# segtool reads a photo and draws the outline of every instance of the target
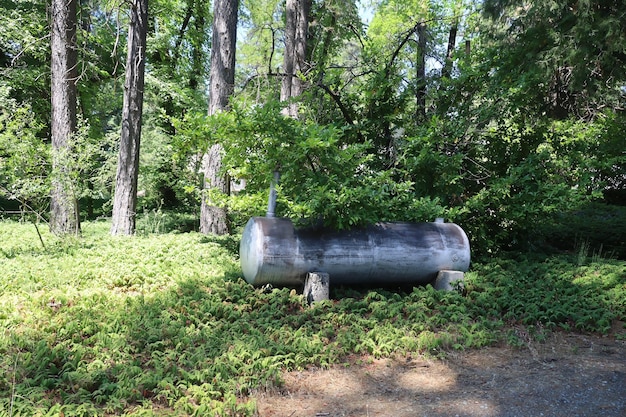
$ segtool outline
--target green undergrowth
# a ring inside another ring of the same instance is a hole
[[[366,358],[408,354],[442,355],[451,350],[476,348],[497,343],[523,344],[511,329],[522,327],[538,342],[549,332],[560,330],[602,333],[624,339],[626,315],[626,262],[595,257],[581,261],[579,256],[498,258],[473,265],[462,292],[438,292],[429,286],[407,290],[334,288],[332,299],[308,308],[296,291],[288,288],[255,289],[242,280],[236,253],[237,237],[207,237],[196,233],[146,234],[129,238],[109,237],[107,222],[85,223],[82,238],[56,239],[40,227],[45,247],[41,244],[33,225],[1,222],[0,233],[0,416],[97,416],[120,415],[147,416],[255,416],[254,396],[260,390],[282,386],[281,373],[287,370],[352,363],[354,356]]]
[[[544,240],[547,245],[563,251],[574,251],[584,257],[610,258],[626,260],[626,206],[619,206],[603,204],[595,202],[583,205],[568,212],[561,212],[547,219],[540,229],[542,234],[538,237]]]

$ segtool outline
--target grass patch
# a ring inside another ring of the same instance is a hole
[[[192,415],[252,416],[255,412],[254,394],[257,390],[281,385],[281,370],[340,363],[353,353],[378,357],[415,352],[438,355],[453,349],[466,349],[504,342],[520,344],[511,328],[522,326],[539,341],[546,332],[561,329],[609,334],[613,323],[626,321],[626,262],[596,258],[580,264],[576,254],[546,258],[500,258],[474,265],[467,277],[465,294],[437,292],[429,286],[403,290],[333,288],[333,299],[310,309],[293,289],[281,288],[266,291],[250,287],[241,277],[236,253],[237,237],[208,237],[196,233],[144,234],[129,238],[108,236],[109,222],[84,223],[82,238],[57,239],[43,230],[46,247],[42,247],[33,225],[0,222],[0,330],[0,416],[65,415],[187,416]],[[613,336],[624,338],[624,329]]]

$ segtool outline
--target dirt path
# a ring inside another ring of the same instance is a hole
[[[398,417],[443,416],[480,417],[544,416],[567,417],[583,416],[626,417],[626,342],[597,337],[569,334],[555,334],[543,343],[533,343],[524,348],[494,347],[474,351],[449,353],[444,361],[418,357],[406,357],[383,360],[367,360],[361,365],[357,359],[348,366],[338,366],[328,370],[309,370],[284,374],[285,388],[279,392],[261,394],[256,398],[260,417],[358,417],[381,416]]]

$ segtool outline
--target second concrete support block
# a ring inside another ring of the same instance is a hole
[[[437,290],[450,291],[454,290],[460,286],[462,286],[464,281],[464,274],[462,271],[448,270],[443,270],[438,272],[436,279],[432,283],[433,287]]]
[[[315,302],[329,299],[329,274],[318,272],[309,272],[306,277],[303,293],[309,305]]]

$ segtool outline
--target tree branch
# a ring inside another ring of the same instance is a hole
[[[188,5],[187,11],[179,32],[178,37],[176,41],[174,51],[173,63],[175,66],[180,56],[180,49],[183,39],[191,18],[193,14],[194,2],[195,1],[191,0]]]
[[[354,124],[354,120],[348,108],[342,102],[340,97],[337,93],[333,91],[327,86],[320,81],[318,81],[316,85],[326,92],[332,99],[340,110],[346,121],[347,122],[352,125]]]

